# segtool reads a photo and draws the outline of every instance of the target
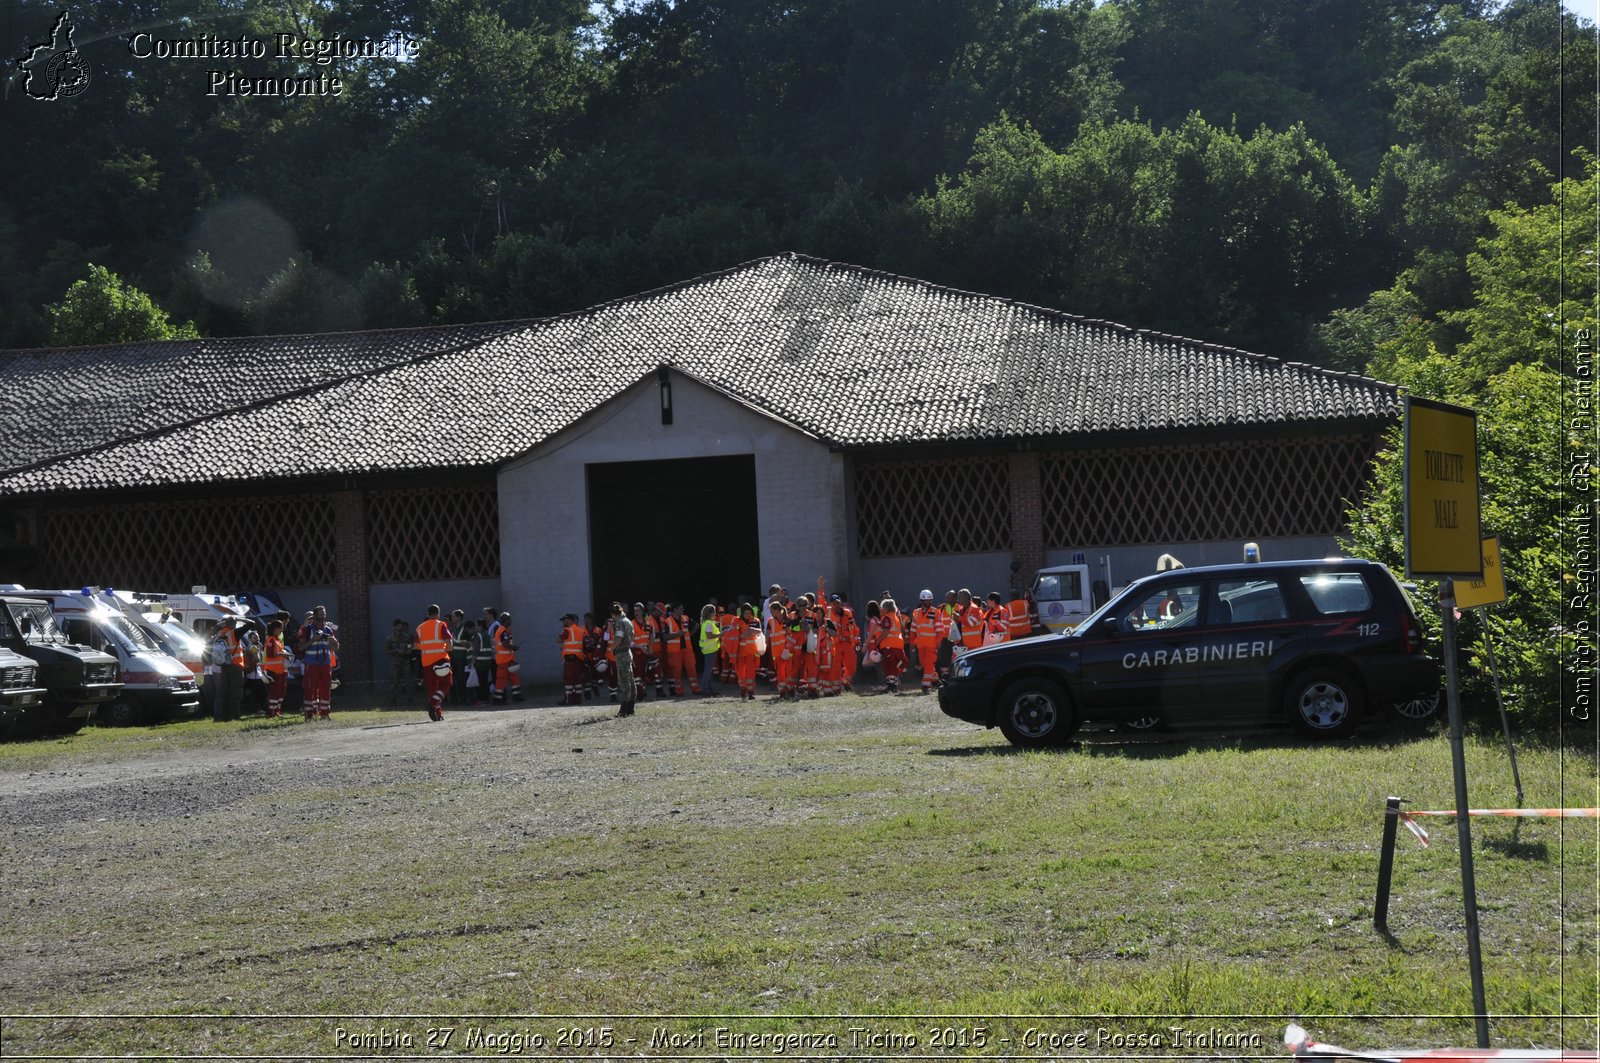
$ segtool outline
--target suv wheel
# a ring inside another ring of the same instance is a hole
[[[1395,702],[1392,707],[1395,714],[1410,722],[1420,723],[1431,719],[1438,714],[1443,705],[1443,690],[1437,689],[1429,694],[1421,694],[1402,701]]]
[[[1118,725],[1119,729],[1130,732],[1139,733],[1147,733],[1165,729],[1167,719],[1160,715],[1152,715],[1121,721]]]
[[[1075,732],[1077,723],[1074,711],[1067,694],[1056,684],[1046,679],[1028,678],[1013,683],[1002,692],[997,707],[997,720],[1000,730],[1013,745],[1026,748],[1034,748],[1063,744]]]
[[[1318,738],[1341,738],[1353,732],[1361,714],[1362,700],[1360,690],[1345,672],[1329,668],[1313,668],[1294,676],[1287,685],[1285,695],[1285,708],[1292,721],[1305,732]]]

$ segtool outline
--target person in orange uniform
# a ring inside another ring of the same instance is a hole
[[[653,656],[655,637],[655,626],[641,602],[635,602],[632,607],[631,621],[633,626],[632,648],[636,690],[636,700],[643,700],[645,690],[653,681],[659,696],[664,696],[664,690],[661,685],[661,672],[659,660]]]
[[[560,642],[564,689],[562,705],[578,705],[583,703],[585,660],[584,644],[585,633],[575,614],[567,613],[560,618],[563,625],[559,638]]]
[[[494,690],[494,700],[496,704],[504,704],[508,696],[519,703],[522,699],[520,685],[520,667],[516,654],[519,645],[514,641],[511,630],[512,618],[510,612],[502,612],[499,616],[493,635],[495,655],[496,684]]]
[[[1010,624],[1009,613],[998,591],[994,591],[987,596],[988,603],[984,611],[984,645],[1000,644],[1009,640]]]
[[[1016,588],[1011,588],[1011,599],[1007,604],[1009,627],[1009,642],[1031,637],[1034,628],[1035,614],[1031,601]]]
[[[216,721],[237,719],[241,714],[245,668],[245,646],[238,627],[243,624],[242,619],[230,617],[220,623],[213,636],[213,658],[219,666],[219,691],[213,704],[213,716]]]
[[[799,603],[797,631],[799,643],[798,693],[800,697],[813,698],[820,696],[820,678],[819,657],[821,620],[814,594],[808,593],[801,596]]]
[[[666,668],[674,696],[685,697],[685,688],[697,696],[700,692],[700,683],[694,672],[694,651],[690,643],[692,628],[680,604],[673,604],[665,616]]]
[[[720,630],[721,666],[719,681],[730,686],[737,685],[738,627],[739,619],[733,607],[729,605],[718,618]]]
[[[440,606],[429,605],[425,620],[416,628],[416,642],[420,658],[427,709],[430,719],[440,722],[443,718],[443,705],[453,686],[453,674],[450,661],[452,635],[448,626],[440,617]]]
[[[796,695],[799,670],[799,656],[801,649],[794,637],[795,623],[788,604],[773,602],[770,606],[769,618],[767,622],[767,636],[774,673],[774,683],[777,696],[784,700],[792,700]]]
[[[938,681],[937,662],[939,645],[938,630],[938,611],[934,605],[932,589],[923,589],[919,596],[919,605],[912,613],[911,624],[916,653],[922,672],[921,690],[923,694],[929,694]]]
[[[884,692],[892,694],[898,693],[899,677],[906,667],[904,619],[898,611],[896,604],[892,598],[885,598],[880,604],[880,633],[878,644],[885,681]]]
[[[742,700],[755,700],[756,673],[762,656],[761,642],[762,631],[753,606],[746,604],[741,607],[739,616],[736,666],[738,683]]]
[[[985,629],[985,611],[968,590],[964,588],[957,593],[957,607],[952,617],[951,636],[953,640],[959,643],[963,653],[979,648],[983,645]]]
[[[281,718],[284,699],[287,691],[287,651],[282,637],[284,624],[275,619],[268,625],[261,666],[267,677],[268,717]]]
[[[860,635],[855,623],[853,611],[839,594],[830,597],[832,618],[838,637],[836,652],[840,665],[841,688],[843,692],[851,692],[858,665],[857,647]]]
[[[833,697],[843,692],[841,646],[836,622],[825,617],[820,623],[818,631],[818,649],[817,653],[819,690],[822,697]],[[827,609],[821,614],[826,617]]]

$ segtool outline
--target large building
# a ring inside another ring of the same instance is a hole
[[[796,255],[781,255],[552,319],[347,334],[205,340],[0,353],[0,540],[0,564],[29,585],[103,585],[152,590],[278,590],[295,609],[323,602],[346,631],[346,675],[368,676],[392,618],[419,620],[426,605],[508,608],[524,646],[525,676],[554,678],[560,613],[639,599],[683,600],[758,594],[769,584],[845,591],[857,604],[887,589],[904,601],[924,587],[1009,591],[1013,561],[1023,573],[1076,555],[1108,560],[1117,583],[1152,570],[1161,552],[1194,564],[1235,559],[1247,539],[1275,558],[1328,554],[1385,429],[1398,418],[1397,388],[1379,381]]]

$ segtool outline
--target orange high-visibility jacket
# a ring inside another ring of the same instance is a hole
[[[426,669],[440,660],[448,658],[451,638],[448,626],[440,619],[426,619],[416,628],[416,641],[422,666]]]

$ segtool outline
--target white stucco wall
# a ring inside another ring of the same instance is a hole
[[[567,610],[582,612],[592,602],[586,465],[595,463],[754,455],[761,588],[776,582],[792,587],[814,587],[819,575],[831,586],[842,585],[850,575],[845,522],[843,457],[816,439],[750,409],[716,391],[673,372],[674,424],[662,425],[658,385],[653,376],[502,469],[498,482],[502,561],[501,602],[515,617],[526,616],[537,626],[521,628],[525,649],[522,660],[524,682],[559,682],[555,618]],[[716,514],[690,516],[716,523]],[[640,549],[649,549],[648,536],[641,536]]]

